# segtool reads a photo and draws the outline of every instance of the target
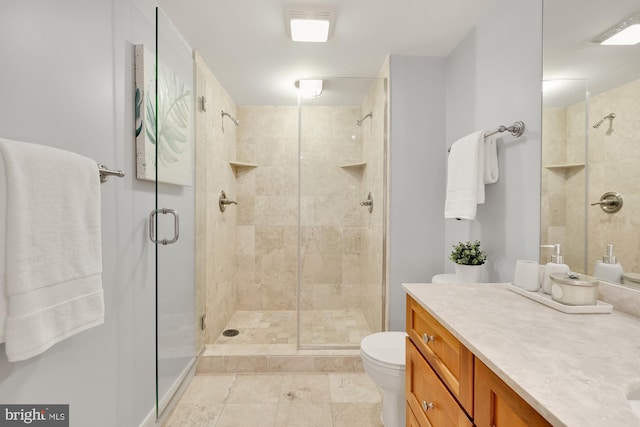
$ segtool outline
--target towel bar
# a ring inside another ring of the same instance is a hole
[[[123,177],[125,176],[125,172],[121,170],[111,170],[106,166],[102,164],[98,164],[98,166],[100,177],[100,182],[103,183],[107,182],[108,178],[108,176],[114,176]]]
[[[525,123],[521,121],[516,121],[514,124],[508,127],[502,125],[495,129],[491,131],[484,134],[484,138],[491,136],[498,133],[507,132],[511,133],[514,137],[518,137],[522,136],[525,130]],[[448,148],[447,151],[450,152],[452,148]]]

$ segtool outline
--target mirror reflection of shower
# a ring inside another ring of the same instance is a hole
[[[224,118],[225,116],[229,118],[235,125],[237,128],[239,125],[239,120],[234,117],[230,114],[226,112],[223,110],[221,110],[222,126],[222,131],[224,134]]]
[[[613,120],[616,116],[616,114],[614,113],[610,113],[610,114],[606,116],[597,122],[592,126],[594,129],[598,129],[602,124],[605,120],[609,120],[609,126],[607,131],[606,132],[607,135],[610,135],[613,131],[612,124]]]
[[[360,129],[367,118],[371,119],[374,113],[370,112],[365,115],[365,116],[358,120],[357,119],[355,123]],[[358,135],[356,134],[360,133],[360,131],[354,128],[355,132],[351,135],[351,139],[354,141],[358,139]]]

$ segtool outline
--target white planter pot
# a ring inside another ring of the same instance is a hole
[[[457,280],[461,283],[476,283],[480,282],[481,275],[482,271],[482,265],[467,265],[455,264],[456,276]]]

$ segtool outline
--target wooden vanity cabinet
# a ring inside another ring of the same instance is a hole
[[[412,298],[407,296],[407,332],[411,340],[441,380],[469,415],[473,417],[473,354],[463,345],[442,325]]]
[[[552,427],[549,423],[485,365],[480,360],[476,359],[475,364],[474,382],[475,392],[475,426],[480,427]]]
[[[406,390],[407,402],[420,426],[439,427],[451,426],[460,427],[471,427],[473,412],[473,355],[444,327],[415,301],[411,297],[407,297],[407,330],[408,336],[406,350]]]
[[[407,427],[514,427],[552,427],[549,423],[478,359],[441,324],[411,297],[407,296],[406,390],[407,410]]]
[[[438,376],[413,344],[407,337],[406,374],[406,393],[407,403],[413,412],[418,426],[441,427],[447,426],[464,427],[473,427],[472,423],[462,408],[440,380]]]

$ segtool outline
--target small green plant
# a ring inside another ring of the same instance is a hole
[[[477,240],[473,243],[469,241],[465,243],[460,242],[456,245],[452,245],[454,249],[451,253],[449,259],[455,263],[463,265],[483,265],[487,258],[486,254],[480,247],[480,241]]]

